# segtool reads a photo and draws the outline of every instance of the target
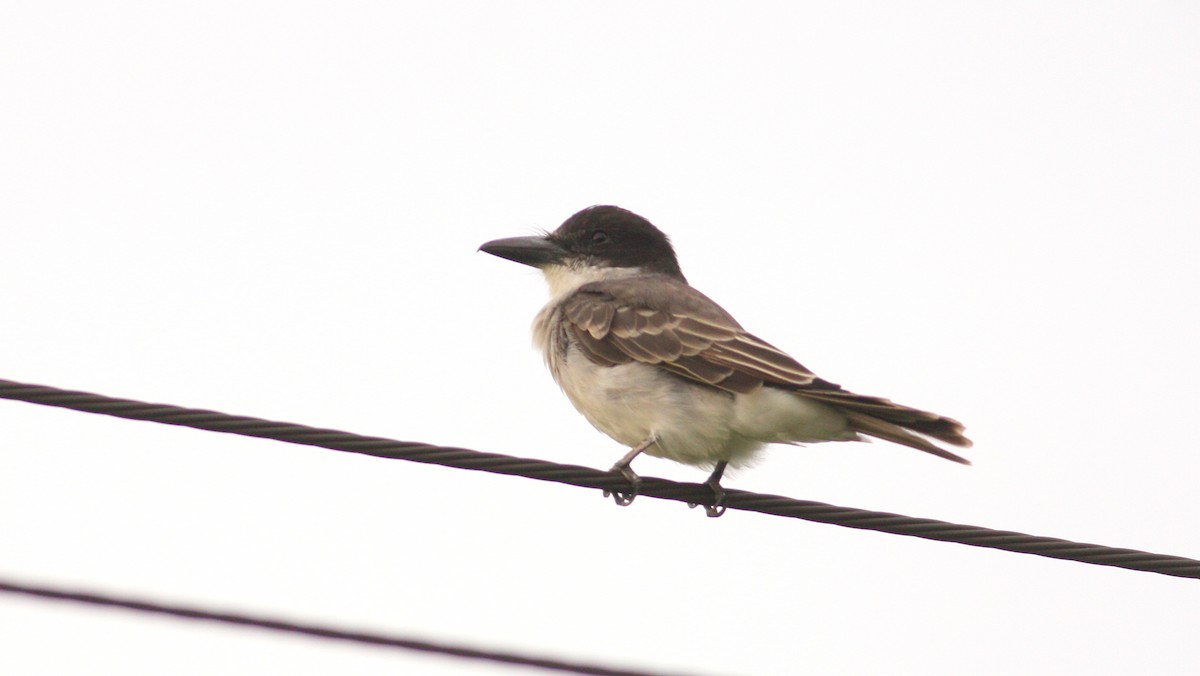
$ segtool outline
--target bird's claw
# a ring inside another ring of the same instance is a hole
[[[726,511],[727,494],[719,483],[705,482],[712,490],[714,495],[714,501],[712,505],[705,505],[705,512],[708,517],[715,518],[722,516]],[[689,502],[687,507],[692,508],[698,507],[699,503],[693,503]]]
[[[706,505],[706,514],[708,517],[715,518],[722,516],[727,510],[726,502],[727,496],[724,490],[718,487],[714,487],[715,499],[713,505]]]
[[[603,490],[604,497],[612,497],[617,505],[622,506],[629,506],[638,494],[641,482],[641,478],[627,465],[618,464],[612,467],[610,471],[618,472],[629,482],[631,486],[630,490],[626,492],[617,490]]]

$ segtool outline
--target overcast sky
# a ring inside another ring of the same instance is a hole
[[[529,323],[546,298],[538,272],[475,251],[484,240],[551,229],[580,207],[607,202],[638,211],[672,236],[688,279],[759,335],[833,382],[961,419],[975,442],[969,468],[886,443],[775,447],[759,465],[727,476],[728,487],[1199,558],[1200,381],[1200,5],[1191,2],[829,3],[0,2],[0,378],[604,468],[625,452],[572,411],[530,346]],[[719,518],[647,498],[621,509],[592,491],[0,401],[0,577],[638,668],[702,674],[1196,673],[1200,583],[1186,580],[735,512]],[[489,674],[496,667],[0,595],[0,671],[6,674]],[[701,482],[704,471],[645,457],[634,465],[641,474]]]

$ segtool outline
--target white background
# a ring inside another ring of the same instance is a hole
[[[580,207],[611,202],[640,212],[672,236],[689,280],[729,309],[752,331],[843,386],[958,417],[976,442],[969,469],[887,443],[783,447],[725,482],[736,488],[1200,558],[1199,306],[1200,193],[1200,9],[1192,2],[859,3],[2,2],[0,12],[0,378],[605,468],[624,452],[572,411],[529,346],[528,326],[546,293],[537,272],[475,251],[484,240],[551,229]],[[645,498],[622,510],[592,491],[0,401],[0,577],[617,665],[704,674],[1195,673],[1198,582],[735,512],[719,519]],[[507,671],[494,666],[0,596],[0,671],[6,674],[475,674]],[[643,458],[640,473],[699,482],[702,470]]]

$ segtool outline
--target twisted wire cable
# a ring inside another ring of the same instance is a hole
[[[370,645],[446,655],[455,657],[574,673],[604,676],[654,676],[650,672],[626,670],[511,653],[478,649],[460,645],[438,643],[370,632],[350,631],[329,626],[294,622],[275,618],[209,610],[188,606],[170,605],[144,600],[79,591],[66,591],[49,587],[22,583],[0,578],[0,592],[106,607],[113,607],[192,620],[200,620]]]
[[[480,451],[359,435],[340,431],[163,404],[155,404],[45,386],[0,380],[0,398],[132,419],[275,440],[385,458],[398,459],[515,476],[614,492],[629,491],[629,482],[618,473]],[[847,507],[738,490],[727,489],[727,508],[875,531],[1179,577],[1200,579],[1200,560],[1106,546]],[[710,488],[703,484],[677,482],[643,476],[637,495],[710,506],[715,499]]]

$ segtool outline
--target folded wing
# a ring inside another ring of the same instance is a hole
[[[922,450],[961,463],[968,461],[930,442],[927,437],[958,446],[970,446],[962,425],[953,419],[893,403],[886,399],[855,394],[819,377],[785,353],[744,330],[726,311],[695,289],[666,276],[655,275],[584,284],[560,306],[567,329],[590,361],[607,366],[636,362],[648,363],[699,383],[733,393],[748,394],[765,385],[794,391],[797,395],[826,403],[843,413],[855,431]]]

